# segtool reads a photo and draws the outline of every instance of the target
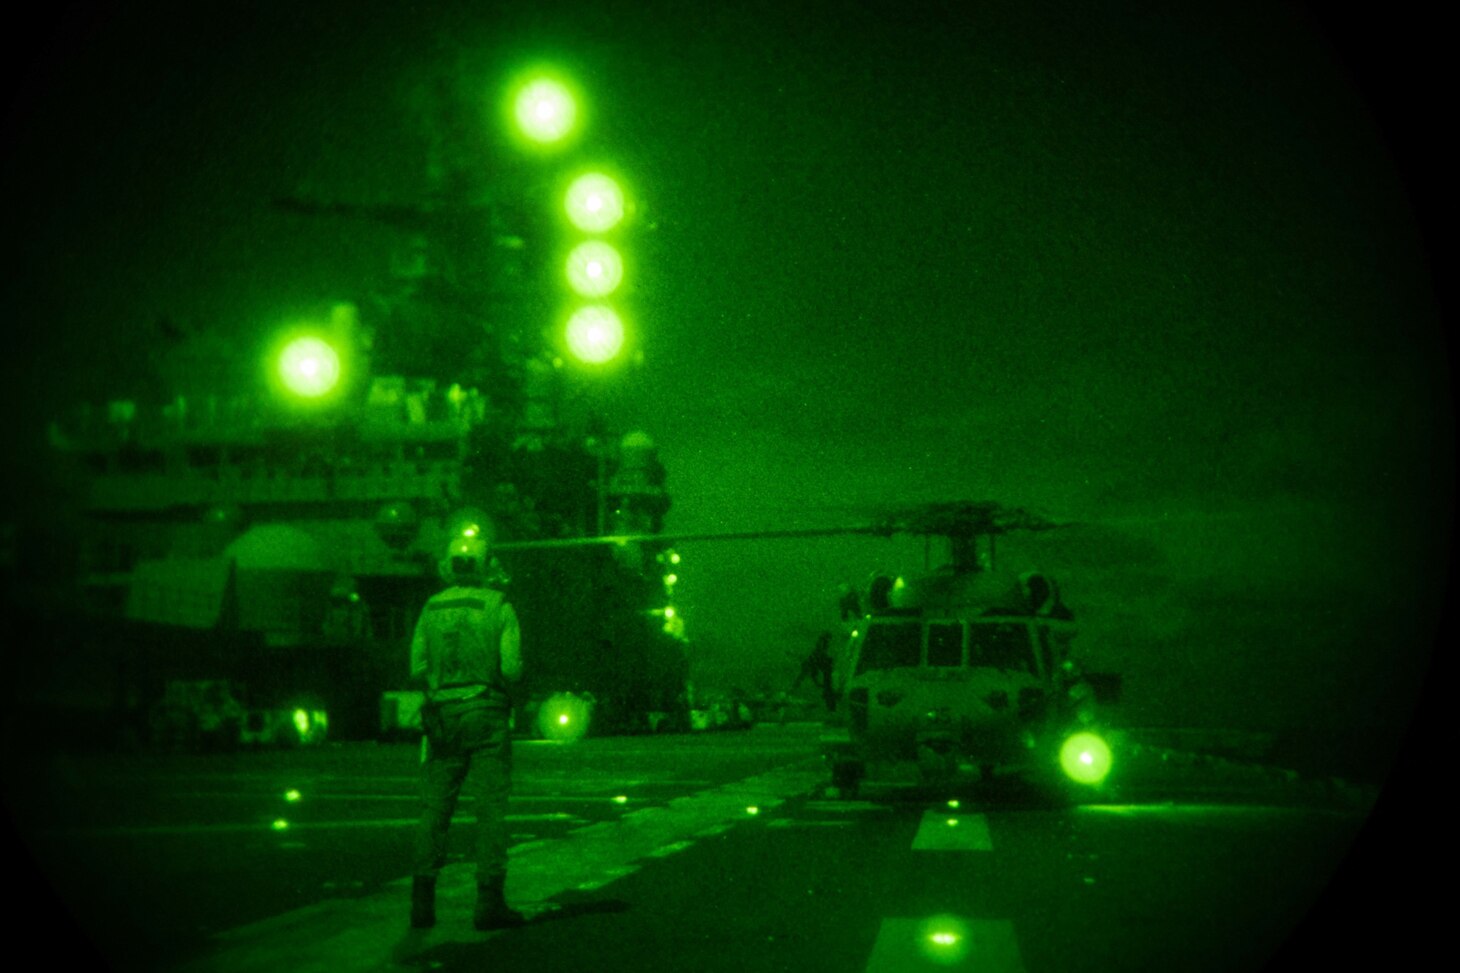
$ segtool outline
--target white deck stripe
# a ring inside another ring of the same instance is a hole
[[[419,817],[327,821],[294,821],[285,814],[279,817],[287,823],[286,828],[274,829],[272,822],[260,822],[121,827],[86,829],[56,829],[45,833],[73,838],[86,838],[240,833],[281,834],[301,830],[316,830],[409,827],[419,824]],[[585,820],[563,812],[538,814],[508,815],[507,822],[527,822],[558,821],[577,822]],[[453,820],[454,824],[474,824],[477,817],[457,815]]]
[[[912,846],[914,851],[992,851],[992,843],[986,817],[981,814],[966,814],[925,812]]]
[[[281,794],[210,792],[201,792],[177,794],[170,797],[191,799],[202,798],[225,799],[255,798],[262,800],[279,800],[291,808],[304,803],[327,801],[368,802],[419,802],[421,798],[419,792],[393,794],[371,793],[313,793],[305,791],[296,802],[288,800]],[[618,803],[615,799],[624,794],[591,795],[579,794],[511,794],[508,801],[543,803],[557,802],[570,803]],[[461,803],[475,802],[476,797],[470,794],[463,794],[458,798]],[[654,799],[640,796],[631,800],[641,803]]]
[[[916,971],[977,971],[981,973],[1025,973],[1012,922],[1007,920],[958,919],[951,917],[942,921],[911,918],[889,918],[883,920],[866,967],[867,973],[912,973]],[[945,945],[938,944],[932,937],[939,933],[957,937]]]

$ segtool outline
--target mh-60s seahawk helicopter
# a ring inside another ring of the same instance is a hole
[[[925,783],[948,781],[969,770],[986,780],[998,773],[1025,776],[1034,784],[1058,778],[1059,770],[1079,785],[1099,785],[1111,768],[1111,753],[1098,732],[1096,704],[1118,700],[1120,676],[1082,672],[1069,655],[1076,624],[1054,579],[1040,572],[1006,573],[995,568],[996,537],[1014,531],[1041,531],[1060,526],[1027,513],[986,501],[924,505],[886,519],[881,530],[947,538],[950,562],[925,576],[907,581],[877,576],[868,591],[868,612],[857,618],[833,676],[842,730],[825,741],[834,785],[843,797],[854,796],[870,768],[891,769],[913,763]]]
[[[833,732],[824,743],[824,754],[832,768],[832,784],[845,797],[854,796],[868,772],[913,763],[924,782],[948,781],[967,769],[986,779],[997,773],[1026,776],[1036,783],[1064,775],[1079,785],[1099,785],[1111,768],[1111,752],[1098,733],[1097,705],[1119,699],[1119,675],[1083,672],[1069,654],[1076,627],[1054,579],[1038,571],[1008,574],[995,568],[996,537],[1015,531],[1043,531],[1062,525],[992,502],[961,501],[921,505],[854,527],[733,533],[594,537],[498,544],[496,549],[508,551],[604,544],[662,547],[691,541],[788,539],[854,534],[888,537],[900,533],[947,539],[950,557],[947,565],[912,581],[876,576],[867,593],[867,613],[857,613],[848,639],[832,665]]]

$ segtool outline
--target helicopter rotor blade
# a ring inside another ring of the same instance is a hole
[[[721,533],[647,534],[635,535],[617,535],[504,542],[493,545],[493,551],[522,551],[564,549],[589,546],[624,546],[630,544],[658,544],[667,545],[705,541],[734,541],[780,539],[793,539],[851,535],[890,536],[894,531],[877,526],[859,525],[859,526],[789,530],[767,530]]]

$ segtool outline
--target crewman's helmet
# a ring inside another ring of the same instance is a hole
[[[488,554],[489,550],[487,542],[481,536],[457,537],[451,541],[440,567],[443,580],[453,584],[485,584],[487,580]]]

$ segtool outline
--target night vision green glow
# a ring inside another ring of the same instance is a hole
[[[1109,747],[1098,735],[1088,732],[1081,732],[1073,735],[1066,740],[1060,751],[1060,764],[1067,776],[1079,783],[1093,785],[1103,781],[1111,769],[1112,757]]]
[[[592,305],[576,311],[567,323],[566,337],[570,351],[582,361],[591,364],[602,364],[615,358],[624,345],[624,328],[621,320],[610,308],[600,305]]]
[[[600,241],[587,241],[576,246],[567,257],[566,271],[570,284],[574,291],[586,297],[603,297],[616,290],[623,278],[623,262],[617,250],[607,243]]]
[[[303,737],[307,735],[310,728],[310,718],[308,712],[302,709],[296,709],[292,715],[293,722],[299,735]]]
[[[572,132],[578,116],[576,101],[565,85],[551,78],[537,77],[522,87],[514,101],[514,116],[521,132],[534,143],[547,144],[559,142]]]
[[[586,734],[590,720],[591,709],[586,700],[571,693],[558,693],[545,700],[540,707],[537,719],[537,729],[544,739],[560,742],[570,742],[578,740]]]
[[[942,915],[933,917],[921,924],[920,935],[918,943],[923,959],[929,963],[941,966],[960,964],[970,949],[969,930],[966,924],[954,916]]]
[[[317,398],[331,392],[338,383],[341,376],[341,365],[339,355],[327,342],[315,337],[300,337],[285,346],[279,357],[277,366],[279,377],[287,390],[303,398]]]
[[[295,803],[301,800],[301,793],[296,789],[291,789],[285,793],[284,798],[287,802]]]
[[[599,173],[589,173],[578,178],[570,186],[566,194],[565,206],[570,220],[575,227],[588,233],[602,233],[611,229],[621,221],[625,212],[625,197],[619,185],[609,176]]]
[[[271,825],[271,828],[276,831],[283,831],[288,829],[289,825],[288,821],[282,818],[274,820]]]

